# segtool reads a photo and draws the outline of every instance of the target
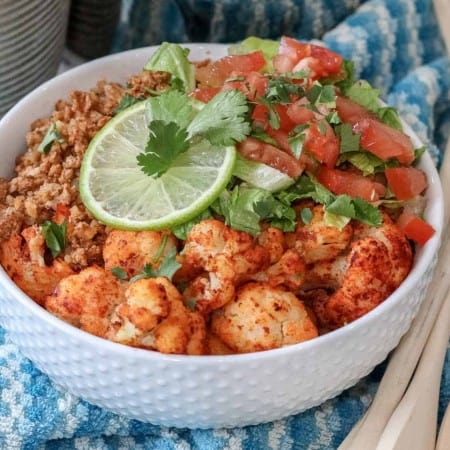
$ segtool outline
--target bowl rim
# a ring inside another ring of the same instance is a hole
[[[435,235],[429,240],[425,246],[418,249],[411,271],[399,287],[379,305],[360,318],[338,329],[310,340],[275,349],[249,353],[225,355],[189,355],[165,354],[155,351],[128,346],[101,338],[79,329],[54,316],[27,296],[9,277],[0,265],[0,289],[4,288],[32,314],[37,316],[47,324],[60,330],[72,338],[90,343],[98,350],[128,356],[133,356],[143,361],[162,361],[170,363],[192,362],[197,365],[215,365],[219,362],[238,363],[243,360],[251,361],[265,359],[271,359],[313,349],[314,347],[334,343],[339,339],[345,339],[352,335],[353,330],[367,327],[379,317],[389,311],[395,304],[400,296],[408,295],[432,263],[437,254],[443,229],[444,205],[443,193],[438,172],[427,150],[422,157],[420,164],[427,174],[429,186],[427,192],[434,191],[433,203],[428,199],[426,211],[433,209],[428,216],[436,231]],[[61,74],[40,85],[19,101],[0,121],[0,136],[3,130],[27,104],[36,100],[56,82],[64,82],[76,77],[93,73],[107,62],[119,61],[125,58],[138,58],[148,56],[159,47],[159,45],[143,47],[109,55],[84,63]],[[217,52],[224,53],[230,44],[190,43],[181,45],[190,49],[202,52],[207,55]],[[425,145],[407,123],[401,119],[404,130],[413,140],[415,147]]]

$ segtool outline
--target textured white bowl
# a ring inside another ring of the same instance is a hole
[[[0,270],[0,322],[24,354],[57,383],[83,399],[129,417],[162,425],[195,428],[240,426],[270,421],[308,409],[338,394],[367,374],[388,355],[408,328],[424,296],[435,262],[442,225],[443,201],[438,175],[429,156],[424,155],[421,165],[428,175],[426,219],[437,229],[436,235],[417,253],[412,271],[399,289],[382,304],[360,319],[336,331],[307,342],[271,351],[241,355],[200,357],[168,355],[123,346],[87,334],[57,319],[33,302]],[[97,60],[60,75],[32,92],[11,110],[0,123],[0,141],[2,145],[0,176],[12,176],[15,158],[25,150],[25,135],[31,121],[51,113],[55,100],[66,97],[71,90],[91,88],[101,78],[122,82],[131,74],[138,72],[155,49],[149,48],[125,52]],[[223,56],[226,48],[220,45],[191,45],[191,57],[195,59]],[[407,127],[416,145],[421,144]]]

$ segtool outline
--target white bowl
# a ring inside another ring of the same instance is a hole
[[[365,316],[342,328],[307,342],[275,350],[249,354],[225,356],[186,356],[168,355],[124,346],[95,337],[70,326],[48,313],[28,298],[0,268],[0,322],[23,353],[58,384],[85,400],[131,418],[168,426],[198,428],[242,426],[270,421],[308,409],[338,394],[367,374],[387,356],[407,330],[422,301],[434,267],[442,227],[443,199],[438,175],[429,156],[425,154],[420,165],[428,177],[426,218],[437,231],[436,235],[417,252],[413,269],[401,286],[383,303]],[[55,100],[66,97],[71,90],[91,88],[101,78],[122,82],[131,74],[138,72],[154,50],[150,47],[109,56],[83,65],[59,76],[36,89],[12,109],[0,123],[0,141],[2,145],[0,176],[12,176],[16,156],[25,151],[25,135],[32,121],[51,113]],[[227,48],[221,45],[190,45],[192,59],[223,56]],[[406,127],[416,146],[421,145],[416,136]]]

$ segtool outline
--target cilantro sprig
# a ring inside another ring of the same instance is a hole
[[[45,135],[38,147],[37,150],[40,153],[47,154],[50,152],[52,145],[56,142],[61,143],[65,142],[58,130],[56,124],[52,122]]]
[[[158,267],[154,267],[149,263],[145,264],[140,273],[132,277],[128,282],[133,283],[144,278],[150,278],[165,277],[172,280],[174,274],[182,265],[176,260],[177,253],[176,248],[172,248],[164,257],[160,256],[161,263]],[[126,280],[128,276],[127,272],[121,267],[114,267],[110,269],[112,274],[119,280]]]
[[[186,95],[178,91],[171,91],[149,99],[148,108],[150,117],[149,132],[149,138],[145,150],[137,156],[138,163],[144,173],[150,176],[159,177],[169,169],[179,155],[187,151],[192,143],[196,140],[201,139],[209,141],[213,145],[220,145],[227,146],[244,139],[250,132],[250,126],[246,119],[248,112],[247,98],[239,91],[233,91],[220,92],[207,104],[197,111]]]
[[[47,248],[49,249],[53,258],[55,258],[65,251],[66,246],[67,242],[67,225],[66,221],[59,224],[49,221],[45,221],[41,226],[41,230],[45,240]]]

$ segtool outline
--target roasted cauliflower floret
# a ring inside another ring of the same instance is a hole
[[[190,311],[184,306],[180,293],[166,277],[155,278],[141,279],[133,283],[126,289],[124,301],[115,308],[107,334],[107,338],[119,343],[158,351],[163,353],[184,354],[205,354],[205,323],[203,317],[198,313]]]
[[[23,230],[22,235],[13,235],[7,240],[2,242],[0,246],[0,262],[5,270],[13,281],[30,297],[38,304],[43,305],[46,297],[52,292],[60,280],[74,273],[71,267],[61,259],[54,259],[51,263],[47,264],[44,257],[45,253],[45,241],[39,227],[35,225]]]
[[[207,313],[222,306],[234,298],[236,285],[246,279],[251,275],[269,266],[270,262],[270,256],[268,250],[257,244],[252,236],[247,233],[231,229],[219,220],[209,219],[201,222],[193,227],[188,236],[183,252],[182,273],[190,282],[187,288],[183,293],[185,303],[194,304],[196,309],[203,313]],[[196,276],[199,268],[203,270],[202,274]],[[189,274],[194,275],[189,280]]]
[[[326,224],[324,218],[324,210],[323,205],[317,205],[311,208],[313,215],[311,220],[308,224],[304,224],[299,220],[295,232],[287,234],[287,240],[289,247],[294,247],[300,253],[307,264],[334,259],[345,251],[348,247],[351,241],[353,233],[353,227],[351,223],[348,224],[342,229]]]
[[[97,266],[91,266],[78,273],[67,277],[60,281],[51,295],[47,296],[44,307],[50,312],[65,321],[85,331],[100,337],[105,337],[110,321],[111,314],[116,306],[123,301],[124,296],[123,287],[111,273]]]
[[[318,332],[303,303],[293,294],[281,288],[275,288],[265,283],[257,283],[251,282],[242,286],[238,291],[235,299],[212,314],[211,325],[212,332],[218,336],[221,341],[235,352],[240,353],[252,352],[272,349],[301,342],[316,337]]]
[[[271,286],[278,286],[282,285],[294,290],[300,288],[304,281],[306,270],[306,266],[303,260],[295,249],[288,249],[280,258],[280,259],[265,270],[257,273],[251,277],[252,280],[264,282],[268,283]]]
[[[147,264],[157,267],[162,259],[177,245],[177,239],[171,234],[166,232],[154,231],[144,231],[138,232],[118,230],[112,230],[108,235],[103,250],[103,256],[105,263],[105,268],[108,270],[115,267],[120,267],[126,271],[131,278],[141,271],[143,267]]]
[[[412,263],[412,252],[411,247],[401,230],[384,213],[382,227],[376,228],[361,224],[355,225],[355,235],[348,254],[337,258],[332,261],[324,261],[313,266],[307,275],[309,282],[304,288],[322,288],[329,289],[333,292],[327,298],[323,296],[323,292],[315,299],[310,294],[311,304],[321,326],[328,330],[337,328],[355,320],[370,311],[387,298],[400,284],[409,273]]]

